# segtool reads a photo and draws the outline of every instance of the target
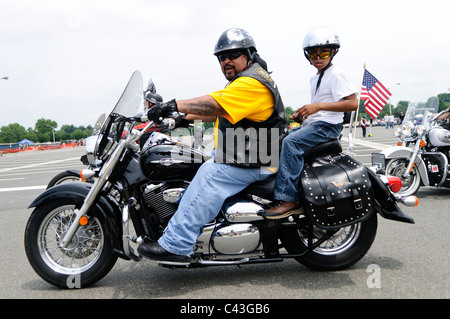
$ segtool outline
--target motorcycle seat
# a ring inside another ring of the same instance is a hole
[[[267,179],[263,181],[257,182],[250,185],[246,188],[244,190],[245,193],[257,196],[266,199],[273,199],[273,192],[275,184],[276,174],[274,174]],[[315,146],[311,149],[305,152],[303,156],[305,160],[314,158],[322,155],[331,154],[336,154],[342,152],[342,147],[338,139],[331,141],[322,143]]]
[[[305,152],[303,156],[305,160],[328,154],[334,154],[341,153],[342,151],[342,147],[338,139],[330,141],[322,143],[317,145],[311,149],[306,152]]]

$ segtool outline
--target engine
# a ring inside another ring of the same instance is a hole
[[[165,226],[171,217],[177,210],[178,204],[186,189],[189,185],[189,182],[183,181],[179,182],[163,182],[159,184],[152,184],[152,183],[144,185],[141,189],[146,203],[152,210],[156,212],[163,226]]]
[[[212,254],[216,258],[220,255],[232,255],[259,254],[261,243],[261,234],[256,222],[263,219],[258,213],[262,210],[261,206],[252,202],[235,202],[224,205],[224,213],[225,219],[222,218],[218,221],[205,226],[201,235],[199,236],[195,250],[197,252],[201,252],[207,255]],[[164,182],[157,184],[150,183],[145,185],[141,189],[147,206],[157,214],[162,226],[165,227],[170,219],[176,211],[179,203],[186,189],[189,185],[189,182],[184,181],[182,182]]]

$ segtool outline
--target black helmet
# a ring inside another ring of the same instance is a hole
[[[255,42],[252,36],[246,31],[242,29],[238,28],[232,28],[223,32],[216,44],[214,51],[214,55],[218,56],[222,52],[233,50],[238,50],[240,49],[247,52],[250,59],[252,60],[252,55],[257,51]]]
[[[145,99],[149,102],[155,104],[159,102],[163,102],[163,101],[162,97],[158,94],[150,92],[147,92],[145,95]]]

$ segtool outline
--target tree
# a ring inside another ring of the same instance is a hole
[[[37,134],[36,133],[32,128],[28,128],[26,135],[26,137],[25,138],[29,140],[34,142],[38,142]]]
[[[2,126],[0,129],[0,143],[16,143],[26,138],[27,133],[24,127],[17,123],[12,123],[14,124],[10,124],[7,126]]]
[[[66,125],[62,125],[61,130],[62,131],[70,135],[71,134],[76,130],[76,127],[74,125],[70,125],[64,124]]]
[[[394,110],[394,114],[397,116],[399,116],[402,111],[405,115],[409,105],[409,101],[399,101],[397,105]]]
[[[73,133],[72,135],[72,139],[79,140],[87,137],[86,133],[84,133],[86,132],[80,129],[76,129]]]
[[[37,120],[35,127],[35,131],[37,135],[39,142],[44,142],[53,141],[53,129],[56,129],[58,125],[55,121],[48,119],[47,119],[42,118]]]
[[[288,106],[286,107],[285,108],[285,116],[288,123],[289,124],[294,122],[293,120],[289,119],[295,112],[292,107]]]
[[[439,112],[449,108],[450,106],[450,94],[446,93],[441,93],[443,94],[438,94],[439,102],[440,100],[439,108]]]

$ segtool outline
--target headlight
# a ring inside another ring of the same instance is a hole
[[[394,131],[394,136],[399,137],[400,137],[402,132],[401,128],[395,128]]]
[[[426,130],[425,126],[421,125],[419,125],[416,129],[416,131],[419,136],[423,136],[424,135]]]
[[[413,123],[409,121],[408,121],[404,123],[403,123],[401,128],[402,132],[402,134],[406,137],[410,136],[413,133],[414,127]]]
[[[86,141],[86,150],[88,161],[90,164],[94,164],[96,161],[96,155],[101,141],[103,136],[102,134],[97,134],[99,135],[94,135],[87,138]]]

